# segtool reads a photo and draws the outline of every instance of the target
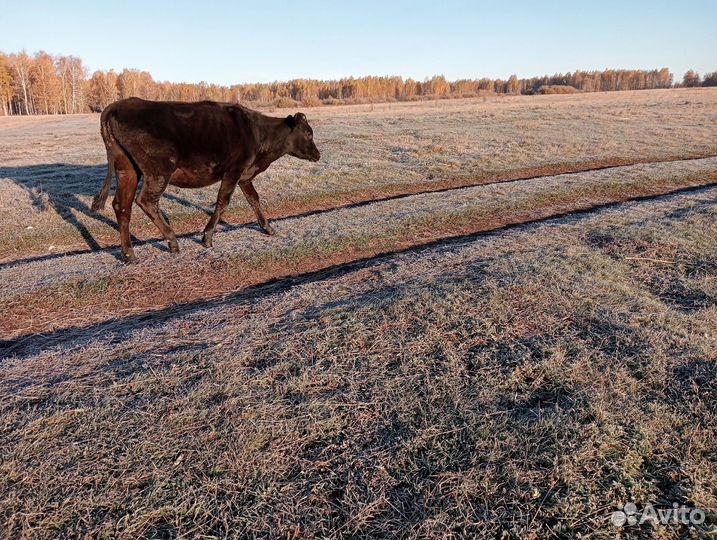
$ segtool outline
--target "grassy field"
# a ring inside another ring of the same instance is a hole
[[[667,91],[618,92],[567,96],[529,96],[307,109],[323,159],[314,165],[284,157],[258,178],[256,187],[266,204],[270,218],[393,195],[526,176],[553,174],[616,164],[661,161],[715,155],[716,98],[714,89],[679,89]],[[4,226],[0,232],[0,261],[19,258],[28,252],[45,253],[118,244],[114,215],[110,205],[100,216],[89,213],[89,202],[99,189],[106,172],[106,155],[99,133],[99,115],[78,115],[70,117],[0,118],[0,186]],[[217,186],[199,190],[170,189],[161,203],[178,233],[200,232],[216,199]],[[158,238],[154,224],[136,207],[131,230],[140,238]],[[253,221],[253,215],[240,194],[236,195],[226,218],[230,223]]]
[[[540,179],[488,185],[414,196],[274,222],[279,236],[270,238],[257,231],[241,227],[221,235],[221,249],[207,250],[192,238],[183,239],[181,255],[168,253],[163,243],[145,244],[139,253],[143,260],[141,265],[126,267],[118,263],[116,254],[99,251],[29,262],[0,270],[7,286],[0,296],[0,311],[14,313],[13,320],[6,321],[1,337],[13,337],[74,326],[85,326],[113,318],[219,296],[275,278],[301,274],[331,266],[456,236],[485,231],[623,201],[717,182],[717,157],[696,160],[624,167],[603,171],[544,177]]]
[[[279,234],[270,238],[258,232],[239,197],[210,251],[198,245],[198,233],[217,189],[174,191],[163,205],[182,237],[180,255],[170,254],[137,208],[133,218],[140,264],[121,264],[111,211],[94,218],[86,207],[105,175],[96,116],[0,119],[0,311],[0,539],[411,538],[622,538],[704,538],[717,533],[717,98],[714,88],[324,108],[307,111],[326,162],[312,165],[285,158],[258,183]],[[704,510],[704,524],[614,525],[610,517],[627,502],[670,509],[674,503]]]

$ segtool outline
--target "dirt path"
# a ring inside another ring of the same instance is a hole
[[[340,304],[384,288],[407,287],[418,289],[441,275],[453,275],[455,280],[483,258],[492,259],[514,255],[530,248],[526,243],[538,244],[536,237],[543,237],[545,245],[570,245],[570,236],[581,237],[573,249],[579,251],[586,228],[614,229],[616,237],[623,234],[622,227],[627,223],[637,224],[688,215],[691,209],[715,207],[717,185],[691,191],[679,192],[639,201],[632,201],[563,216],[450,239],[372,258],[359,260],[288,278],[271,281],[208,300],[199,300],[190,304],[175,305],[154,313],[142,313],[101,322],[91,327],[60,328],[53,332],[0,343],[0,350],[18,358],[33,355],[53,356],[52,349],[85,351],[87,343],[95,343],[90,350],[82,353],[91,356],[93,351],[114,349],[121,340],[131,336],[134,347],[147,348],[142,344],[145,334],[152,333],[154,343],[163,342],[171,346],[179,339],[185,344],[192,344],[194,333],[207,332],[202,339],[218,346],[237,327],[252,326],[252,319],[260,319],[268,314],[272,320],[290,317],[292,311],[318,313],[327,306]],[[634,262],[651,263],[650,258],[638,258]]]
[[[0,270],[0,309],[13,315],[13,319],[3,321],[2,338],[9,339],[70,327],[81,327],[116,318],[204,299],[217,298],[243,288],[275,279],[314,271],[331,266],[449,238],[547,218],[641,197],[657,195],[716,182],[717,158],[632,166],[578,174],[552,176],[511,183],[503,183],[418,195],[274,222],[279,235],[269,238],[253,227],[240,227],[217,234],[214,250],[205,250],[194,237],[180,241],[182,253],[173,256],[158,242],[137,247],[140,264],[128,267],[118,261],[115,249],[7,266]]]

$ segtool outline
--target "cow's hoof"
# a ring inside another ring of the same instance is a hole
[[[179,249],[178,243],[176,240],[172,242],[169,242],[169,248],[171,253],[179,253],[180,250]]]
[[[202,240],[202,245],[207,248],[211,248],[213,245],[213,241],[212,236],[205,233]]]
[[[266,234],[272,236],[276,234],[276,232],[274,228],[267,224],[267,225],[262,227]]]
[[[129,265],[132,264],[136,264],[138,263],[138,259],[133,252],[129,252],[131,253],[123,253],[124,260],[125,264]]]

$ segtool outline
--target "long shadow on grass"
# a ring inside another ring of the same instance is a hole
[[[26,191],[31,200],[33,207],[41,211],[52,209],[66,222],[78,231],[89,248],[40,256],[7,263],[14,264],[82,253],[101,249],[101,247],[85,224],[78,217],[78,213],[117,230],[116,221],[98,213],[93,212],[81,198],[93,197],[99,192],[107,171],[107,165],[94,165],[96,166],[56,163],[18,167],[0,167],[0,178],[8,178]],[[203,207],[173,194],[165,194],[166,198],[188,208],[201,210],[206,213],[212,213]]]
[[[10,340],[0,340],[0,359],[14,355],[20,357],[36,354],[44,349],[61,343],[67,347],[80,345],[100,336],[113,335],[113,343],[118,343],[138,329],[163,323],[176,317],[189,315],[202,310],[237,304],[289,290],[295,286],[343,276],[361,268],[369,268],[382,264],[403,253],[417,253],[436,248],[452,248],[482,238],[490,238],[514,229],[528,231],[544,223],[565,223],[565,219],[576,221],[604,210],[621,206],[627,202],[667,201],[685,194],[695,192],[707,192],[717,187],[717,182],[704,185],[683,188],[662,195],[637,197],[622,201],[602,204],[588,209],[564,212],[522,223],[512,224],[488,231],[484,231],[428,242],[372,257],[361,258],[351,262],[334,265],[321,270],[292,277],[271,279],[264,283],[249,287],[218,299],[203,299],[154,311],[114,319],[86,327],[70,327],[43,334],[26,335]]]
[[[92,213],[90,209],[79,197],[84,196],[94,196],[99,190],[107,169],[105,165],[91,166],[57,163],[19,167],[0,167],[0,178],[8,178],[25,190],[31,199],[33,207],[41,211],[46,211],[51,208],[69,224],[78,230],[90,249],[99,249],[100,247],[88,229],[77,217],[73,211],[83,214],[117,230],[117,226],[115,222],[99,214]]]
[[[41,211],[53,210],[67,223],[73,226],[80,233],[88,248],[83,248],[28,257],[0,263],[0,268],[68,256],[82,254],[104,249],[111,253],[119,260],[123,260],[118,245],[107,248],[101,247],[86,225],[76,215],[81,214],[108,226],[117,231],[119,243],[119,232],[116,220],[107,217],[100,213],[91,212],[90,207],[81,199],[94,197],[99,191],[107,171],[107,165],[91,166],[58,163],[19,167],[0,167],[0,179],[9,179],[26,191],[31,200],[33,207]],[[176,194],[165,192],[162,197],[188,209],[199,211],[209,216],[213,210],[188,200]],[[155,244],[159,249],[167,249],[160,237],[140,240],[132,236],[133,245]],[[230,230],[242,227],[255,228],[254,224],[231,225],[221,220],[223,227]],[[191,237],[197,234],[193,232],[177,236],[184,238]],[[142,211],[135,207],[133,212]],[[114,178],[113,187],[117,185]],[[170,216],[166,216],[171,224]]]
[[[273,221],[306,217],[342,209],[362,207],[379,202],[397,200],[426,193],[438,193],[461,190],[482,185],[488,185],[498,183],[510,183],[534,180],[548,176],[565,175],[574,175],[583,173],[643,164],[658,163],[666,163],[680,161],[691,161],[715,157],[714,154],[694,157],[670,158],[659,160],[646,160],[631,162],[620,162],[616,164],[605,164],[577,166],[574,170],[564,170],[548,174],[528,175],[519,174],[514,177],[509,177],[502,178],[498,176],[481,179],[458,186],[438,187],[429,184],[424,189],[391,195],[377,197],[366,200],[336,205],[326,208],[321,208],[274,217]],[[88,241],[89,248],[28,257],[0,263],[0,268],[62,257],[87,253],[97,249]],[[212,214],[211,210],[181,198],[173,194],[165,193],[164,197],[188,208],[200,210],[208,215]],[[111,220],[90,212],[87,206],[80,202],[81,207],[77,210],[109,224],[117,230],[117,225]],[[257,228],[252,222],[233,225],[221,220],[222,224],[226,230],[235,230],[241,228]],[[100,181],[93,177],[92,184],[93,188],[85,195],[94,195],[99,189]],[[133,245],[139,245],[156,242],[159,237],[141,241],[133,237]],[[199,231],[177,235],[178,238],[190,238],[198,234]],[[34,166],[39,169],[56,166],[77,168],[80,166],[52,165]],[[6,174],[2,171],[13,171],[17,169],[0,169],[0,179]],[[104,166],[91,167],[95,169],[100,168],[103,176],[105,171]],[[119,257],[117,247],[113,245],[115,256]],[[34,168],[29,166],[18,170]],[[97,245],[93,238],[91,242]]]

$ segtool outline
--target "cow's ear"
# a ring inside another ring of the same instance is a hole
[[[285,122],[292,129],[296,127],[297,123],[297,120],[294,115],[290,115],[286,117]]]

